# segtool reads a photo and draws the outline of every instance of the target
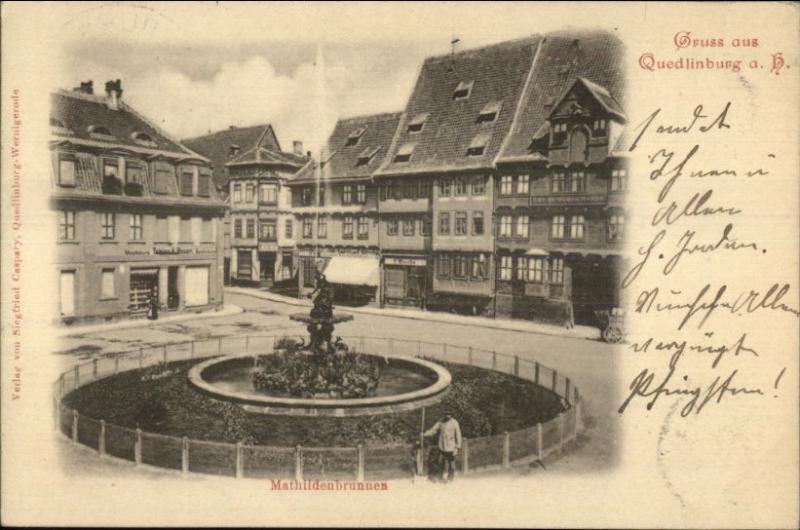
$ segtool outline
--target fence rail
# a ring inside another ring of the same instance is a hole
[[[63,397],[81,386],[123,372],[158,364],[230,354],[260,354],[272,351],[277,340],[286,335],[253,335],[242,337],[220,337],[141,348],[79,364],[62,373],[54,383],[54,421],[56,429],[74,443],[79,443],[96,450],[101,457],[108,455],[142,464],[148,464],[177,470],[236,477],[283,479],[374,480],[414,477],[424,456],[412,444],[368,445],[353,447],[274,447],[203,441],[145,432],[110,424],[101,419],[91,418],[66,406]],[[537,362],[500,352],[444,343],[364,336],[342,337],[354,351],[380,355],[421,356],[493,370],[519,377],[551,390],[561,398],[564,411],[555,418],[518,431],[464,440],[458,460],[461,473],[470,473],[481,469],[507,467],[523,462],[540,460],[554,452],[560,451],[582,431],[581,396],[569,378]]]

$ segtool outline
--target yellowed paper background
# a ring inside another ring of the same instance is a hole
[[[685,354],[674,387],[704,386],[736,369],[736,386],[762,389],[763,396],[729,395],[684,418],[674,396],[664,396],[648,411],[645,398],[635,398],[620,417],[617,462],[604,471],[564,472],[555,467],[533,477],[468,479],[438,490],[400,482],[387,492],[271,492],[266,483],[193,476],[188,478],[106,473],[66,475],[60,465],[52,424],[50,385],[62,365],[52,354],[58,343],[49,325],[56,289],[50,269],[55,225],[48,209],[49,167],[47,118],[50,92],[71,61],[62,51],[77,42],[111,39],[186,46],[273,41],[306,43],[369,42],[425,43],[431,54],[447,52],[454,33],[468,48],[567,27],[601,28],[616,33],[627,46],[630,133],[661,109],[631,157],[631,255],[648,246],[661,227],[650,226],[654,213],[673,199],[683,205],[693,193],[713,188],[713,205],[741,208],[737,216],[684,217],[671,225],[658,251],[626,293],[632,305],[644,290],[658,287],[663,300],[690,301],[703,285],[727,285],[727,296],[766,290],[773,284],[791,285],[781,303],[799,308],[800,234],[798,161],[798,7],[791,3],[660,4],[452,3],[243,5],[239,4],[152,3],[2,4],[2,14],[3,257],[2,442],[2,516],[4,524],[129,525],[438,525],[570,527],[796,527],[798,523],[798,317],[787,310],[765,309],[734,316],[720,308],[698,330],[699,314],[677,332],[684,310],[636,315],[629,340],[641,344],[648,338],[730,344],[746,332],[748,345],[758,353],[725,358],[712,370],[709,355]],[[693,168],[735,169],[738,174],[691,178],[688,171],[676,181],[665,204],[656,203],[666,178],[651,179],[652,157],[662,148],[684,157],[694,144],[700,145]],[[647,368],[663,379],[670,352],[634,352],[627,344],[606,361],[619,369],[609,384],[624,399],[637,375]],[[660,272],[685,230],[695,230],[695,243],[714,243],[729,220],[739,242],[757,242],[758,252],[722,250],[683,256],[669,276]],[[741,61],[740,69],[643,69],[641,57],[650,52],[656,61],[695,58]],[[657,125],[688,126],[698,104],[710,118],[685,134],[656,133]],[[699,40],[724,39],[724,46],[676,46],[676,35],[682,31]],[[21,314],[18,337],[13,334],[12,283],[19,287]],[[701,132],[730,102],[726,128]],[[14,162],[19,163],[19,188],[14,187]],[[16,367],[21,369],[20,389],[13,382]],[[743,175],[759,168],[769,174]],[[19,337],[19,359],[13,355]]]

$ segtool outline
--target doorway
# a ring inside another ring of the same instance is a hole
[[[180,303],[180,298],[178,286],[178,266],[168,266],[167,283],[167,310],[178,310]]]

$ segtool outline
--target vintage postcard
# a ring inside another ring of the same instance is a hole
[[[3,525],[107,526],[293,526],[681,528],[796,528],[799,523],[798,381],[800,358],[800,108],[798,104],[800,11],[797,3],[317,2],[7,2],[2,4],[2,476]]]

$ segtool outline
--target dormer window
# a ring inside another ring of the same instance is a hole
[[[552,125],[553,138],[552,141],[555,144],[560,144],[566,139],[567,135],[567,130],[568,128],[566,123],[556,123]]]
[[[58,181],[60,186],[68,187],[72,187],[76,186],[76,161],[73,157],[63,156],[59,158],[59,166]]]
[[[348,147],[359,145],[358,144],[366,129],[365,127],[361,127],[351,132],[348,136],[345,146]]]
[[[237,156],[240,150],[240,146],[236,144],[233,144],[229,146],[229,157],[231,157]]]
[[[52,133],[62,135],[71,135],[74,133],[66,127],[62,121],[56,118],[50,117],[49,122]]]
[[[502,107],[502,101],[494,101],[486,104],[479,114],[477,121],[480,123],[491,123],[495,121],[499,115],[500,111]]]
[[[426,121],[429,115],[427,112],[418,114],[409,122],[407,130],[410,133],[417,133],[422,131],[424,127]]]
[[[415,143],[409,142],[402,145],[398,150],[394,158],[394,163],[400,163],[409,162],[412,154],[416,145]]]
[[[156,147],[155,143],[151,136],[145,133],[141,132],[134,132],[131,136],[135,143],[145,146],[152,147]]]
[[[380,146],[376,147],[364,149],[359,155],[356,162],[355,166],[364,166],[369,164],[376,153],[380,150]]]
[[[469,156],[480,156],[484,154],[487,145],[491,137],[491,132],[483,132],[475,136],[468,147],[466,155]]]
[[[594,121],[592,127],[592,136],[596,137],[605,136],[607,133],[608,125],[608,121],[605,119],[598,119]]]
[[[464,100],[469,98],[474,81],[462,81],[456,88],[453,94],[453,100],[455,101]]]
[[[115,139],[108,128],[104,126],[98,126],[92,125],[88,127],[88,131],[91,138],[101,140],[110,141],[114,141]]]

